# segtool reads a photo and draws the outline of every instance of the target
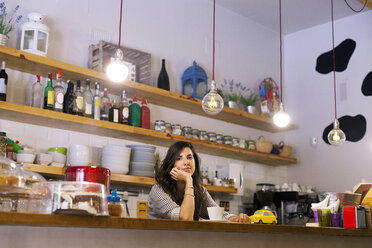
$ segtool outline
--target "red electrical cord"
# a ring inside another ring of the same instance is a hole
[[[334,23],[333,6],[333,0],[331,0],[331,8],[332,26],[332,41],[333,61],[333,65],[334,83],[334,99],[335,115],[335,119],[337,119],[337,115],[336,98],[336,82],[335,65],[335,56],[334,39]]]
[[[122,17],[122,10],[123,0],[121,0],[120,11],[120,16],[119,31],[119,35],[118,44],[118,48],[120,48],[121,40],[121,33]]]
[[[356,13],[358,13],[362,11],[363,11],[367,4],[368,0],[365,1],[364,5],[360,10],[356,10],[352,8],[346,0],[344,0],[347,5],[350,9]]]
[[[282,104],[282,98],[283,100],[282,95],[282,18],[281,13],[282,15],[281,7],[282,3],[281,5],[281,0],[279,0],[279,9],[280,25],[280,101]]]
[[[212,76],[212,80],[214,80],[215,63],[215,4],[216,6],[215,0],[214,0],[213,11],[213,55]]]

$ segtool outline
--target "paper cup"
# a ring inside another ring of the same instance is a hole
[[[224,208],[222,207],[208,207],[207,209],[210,221],[211,220],[223,220],[223,218]]]

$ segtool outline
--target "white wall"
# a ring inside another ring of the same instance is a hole
[[[285,36],[285,95],[286,107],[298,129],[287,133],[285,138],[296,147],[299,165],[288,167],[289,179],[304,184],[314,184],[321,190],[341,192],[348,190],[352,190],[355,185],[365,178],[368,182],[372,182],[371,155],[372,144],[370,140],[372,136],[370,129],[372,118],[370,108],[372,98],[363,96],[361,92],[362,83],[365,77],[372,69],[371,63],[372,51],[371,46],[372,32],[370,26],[372,19],[371,11],[335,21],[335,47],[345,39],[350,38],[356,41],[356,48],[345,71],[336,73],[338,99],[337,103],[338,117],[346,115],[354,116],[361,113],[367,120],[367,131],[363,139],[357,143],[347,142],[342,147],[333,147],[325,143],[322,139],[323,129],[334,121],[333,85],[333,72],[325,75],[315,72],[316,60],[319,55],[332,49],[331,23],[329,23]],[[346,84],[347,94],[347,100],[340,100],[340,84]],[[319,141],[317,147],[312,147],[309,140],[312,136],[317,137]]]

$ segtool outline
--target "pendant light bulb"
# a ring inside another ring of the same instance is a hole
[[[328,141],[329,141],[331,145],[335,146],[339,146],[343,144],[346,140],[346,136],[344,132],[339,128],[339,122],[337,119],[334,121],[334,125],[333,128],[328,134]]]
[[[283,103],[280,103],[280,108],[278,112],[274,115],[273,120],[275,125],[279,127],[285,127],[289,124],[290,120],[290,116],[284,111],[284,107]]]
[[[110,80],[117,83],[126,80],[129,74],[129,69],[125,62],[123,60],[123,53],[121,49],[117,49],[114,56],[111,60],[110,64],[108,65],[106,69],[106,73]]]
[[[214,80],[212,80],[211,85],[211,89],[209,93],[205,95],[202,101],[202,107],[205,113],[206,113],[210,115],[215,115],[219,113],[220,113],[224,106],[224,102],[221,96],[217,93],[217,89],[216,84]]]

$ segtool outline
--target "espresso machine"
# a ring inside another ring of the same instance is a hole
[[[275,186],[274,184],[266,183],[258,183],[260,184],[256,184],[256,191],[254,195],[254,206],[255,210],[263,209],[265,210],[269,210],[273,212],[275,212],[276,208],[275,204],[273,203],[275,191]]]

